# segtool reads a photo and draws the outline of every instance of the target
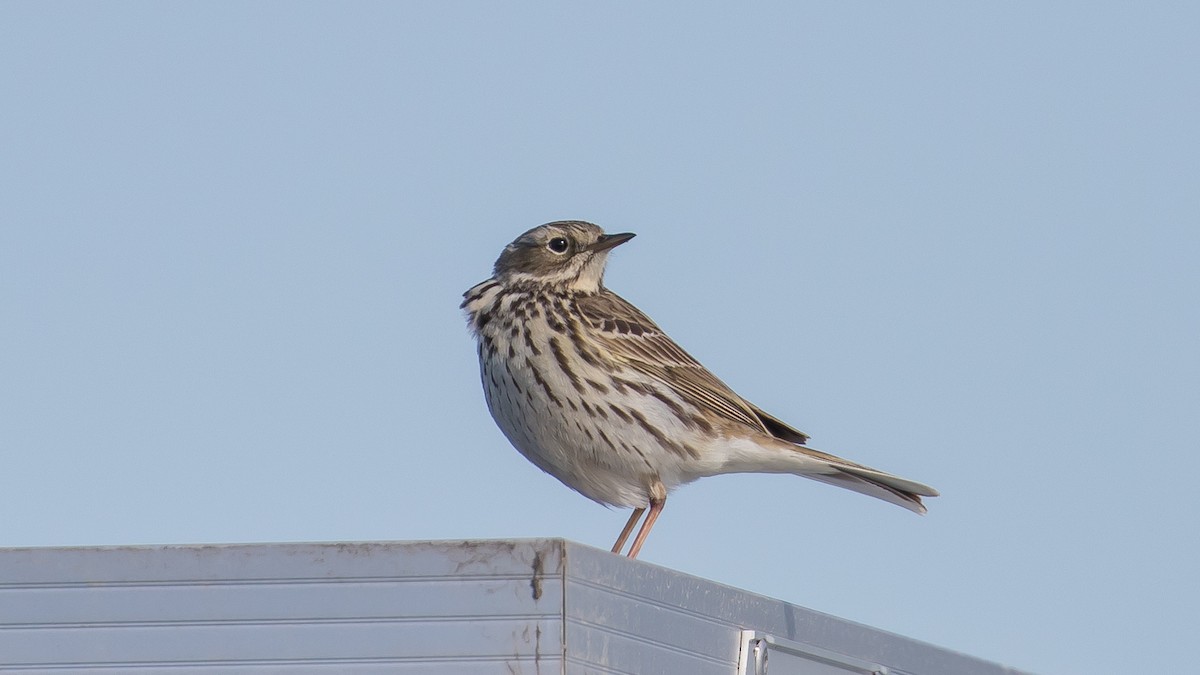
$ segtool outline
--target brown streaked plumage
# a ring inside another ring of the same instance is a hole
[[[606,235],[598,226],[580,221],[561,221],[532,228],[507,246],[495,264],[493,277],[465,292],[463,305],[477,342],[485,397],[492,416],[513,445],[530,461],[580,493],[600,503],[635,509],[612,550],[619,553],[644,512],[646,517],[630,548],[629,557],[636,557],[662,509],[670,489],[704,476],[742,472],[793,473],[883,499],[918,513],[926,512],[920,497],[938,495],[934,489],[807,447],[808,436],[744,400],[693,358],[638,309],[602,285],[608,251],[635,236],[631,234]]]

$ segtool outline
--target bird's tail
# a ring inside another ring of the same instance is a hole
[[[875,497],[923,515],[927,510],[922,501],[922,496],[931,497],[938,496],[938,491],[918,483],[873,470],[861,471],[857,469],[838,468],[835,472],[826,474],[806,473],[802,475],[815,480]]]
[[[926,509],[922,502],[921,497],[935,497],[940,495],[935,489],[920,483],[899,477],[868,467],[804,446],[778,441],[779,445],[793,456],[791,472],[812,479],[878,498],[920,514],[926,513]]]

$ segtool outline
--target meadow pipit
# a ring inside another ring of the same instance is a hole
[[[532,463],[583,495],[602,504],[635,509],[612,549],[618,554],[645,510],[650,509],[627,555],[636,557],[672,489],[702,477],[739,472],[792,473],[869,495],[923,514],[922,496],[937,496],[932,488],[806,447],[807,436],[740,397],[675,343],[641,311],[602,285],[609,250],[633,238],[631,233],[605,235],[596,224],[564,220],[530,229],[507,246],[495,263],[493,277],[466,291],[462,305],[477,341],[483,388],[491,415],[508,439]]]

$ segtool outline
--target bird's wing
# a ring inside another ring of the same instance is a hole
[[[808,434],[800,431],[769,414],[752,404],[746,402],[752,411],[769,433],[779,439],[800,445],[806,444],[810,438]]]
[[[803,444],[808,437],[745,401],[672,340],[646,315],[630,303],[610,291],[578,297],[577,305],[583,318],[592,329],[589,334],[595,337],[612,357],[639,372],[663,382],[698,409],[713,413],[728,420],[794,443]]]

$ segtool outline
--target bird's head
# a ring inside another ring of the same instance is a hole
[[[524,233],[506,247],[494,265],[494,277],[505,284],[521,284],[528,283],[585,293],[598,291],[601,286],[608,253],[614,247],[634,237],[634,233],[605,234],[599,226],[582,221],[559,221],[538,226]]]

